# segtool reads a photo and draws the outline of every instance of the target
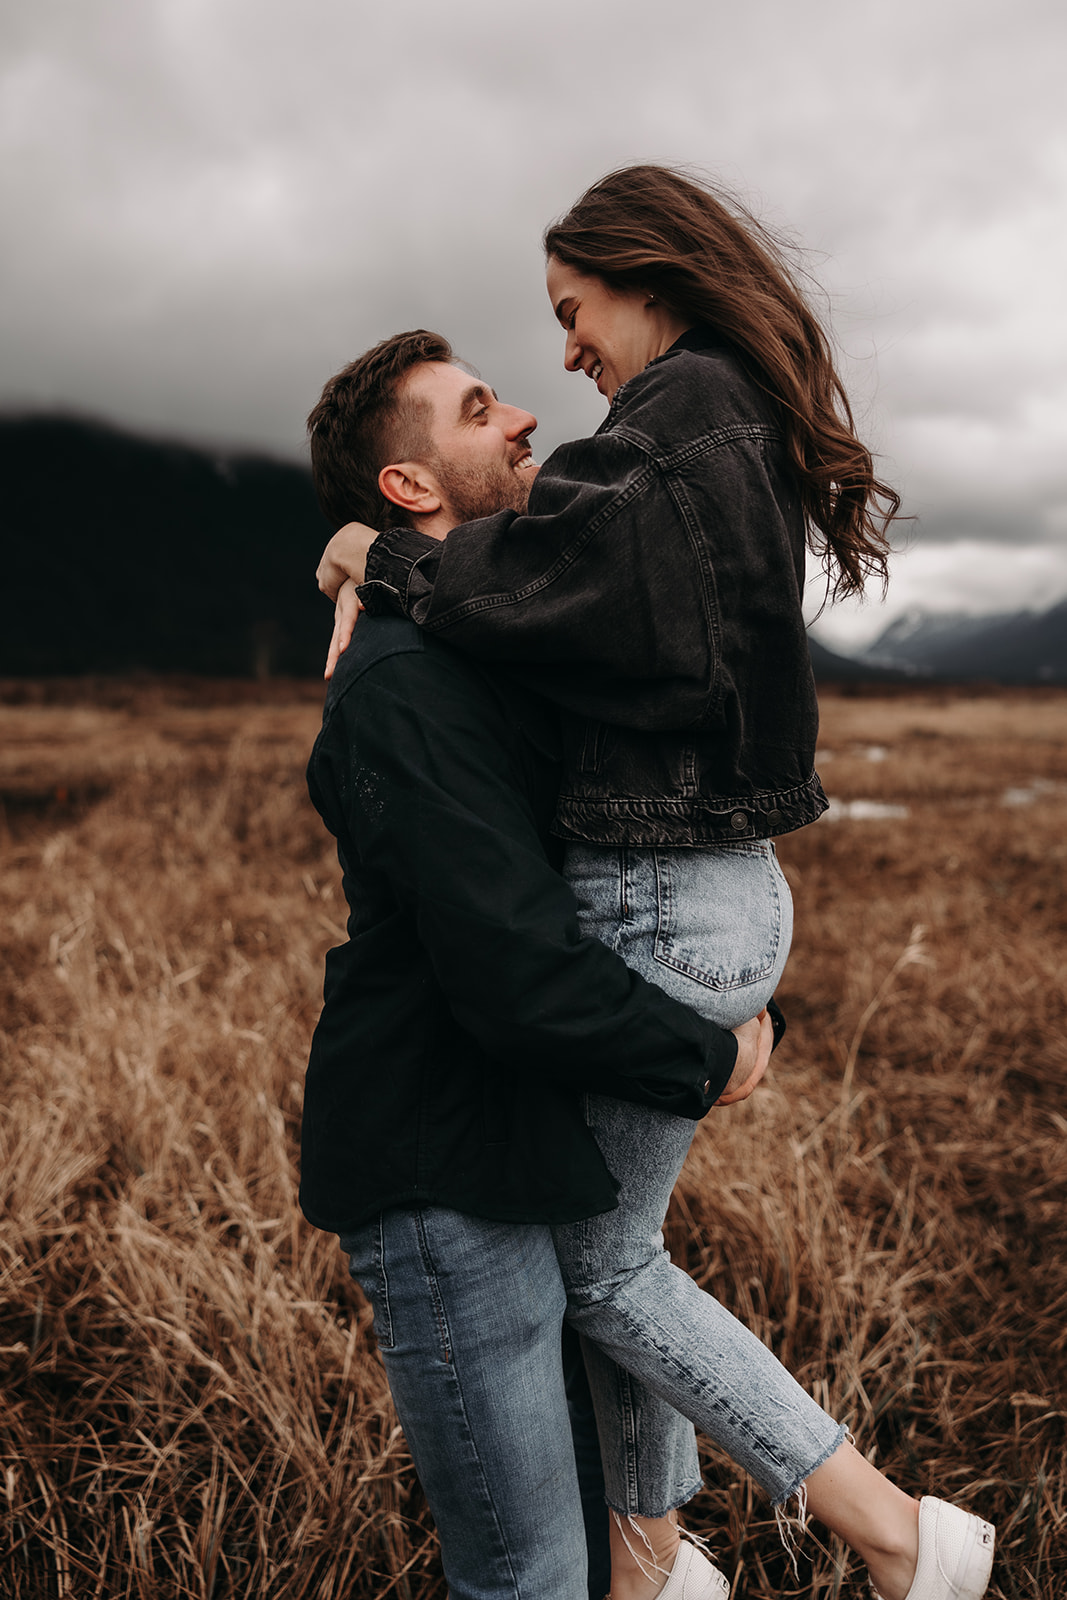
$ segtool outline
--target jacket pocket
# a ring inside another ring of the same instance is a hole
[[[608,751],[610,735],[610,730],[605,724],[588,720],[584,725],[578,757],[578,767],[583,776],[590,776],[598,773]]]

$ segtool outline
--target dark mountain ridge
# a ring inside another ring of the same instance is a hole
[[[221,454],[137,437],[106,425],[57,415],[0,419],[0,470],[5,491],[4,579],[0,601],[0,675],[189,671],[213,675],[320,674],[331,625],[330,609],[316,589],[312,570],[328,531],[318,510],[307,469],[250,454]]]
[[[817,683],[853,684],[860,683],[906,683],[909,675],[898,667],[880,665],[836,653],[809,634],[808,641],[813,672]]]

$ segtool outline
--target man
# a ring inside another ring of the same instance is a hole
[[[328,953],[323,1012],[312,1045],[304,1107],[301,1204],[313,1224],[338,1234],[375,1312],[375,1331],[405,1434],[438,1527],[451,1600],[586,1600],[585,1540],[559,1351],[565,1298],[548,1227],[612,1208],[616,1186],[582,1117],[580,1093],[592,1090],[694,1117],[751,1093],[770,1056],[769,1020],[725,1034],[641,980],[604,946],[581,937],[550,829],[558,774],[555,714],[501,674],[475,665],[399,618],[362,619],[333,676],[308,775],[312,797],[337,840],[350,914],[348,943]],[[447,341],[421,331],[384,341],[330,381],[309,420],[313,468],[322,507],[334,524],[408,525],[436,537],[488,510],[523,507],[536,469],[528,441],[536,423],[454,362]]]

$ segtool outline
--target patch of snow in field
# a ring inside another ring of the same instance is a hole
[[[849,750],[853,756],[860,755],[869,762],[876,763],[886,760],[889,755],[888,747],[879,745],[853,746]],[[830,749],[817,749],[815,757],[816,766],[832,761],[836,757],[836,752]]]
[[[828,796],[828,809],[824,816],[825,820],[833,821],[844,820],[882,820],[907,818],[910,813],[910,807],[903,805],[860,799],[849,801],[844,801]]]
[[[1064,789],[1064,785],[1045,779],[1035,779],[1026,787],[1009,787],[1002,793],[1000,802],[1003,806],[1016,807],[1030,805],[1040,798]]]

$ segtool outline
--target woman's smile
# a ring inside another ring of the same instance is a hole
[[[583,371],[610,403],[619,387],[640,372],[651,361],[666,351],[690,324],[669,311],[644,289],[616,288],[596,276],[584,273],[550,256],[545,277],[554,312],[567,334],[564,363],[568,371]]]

